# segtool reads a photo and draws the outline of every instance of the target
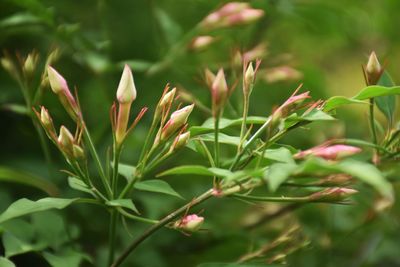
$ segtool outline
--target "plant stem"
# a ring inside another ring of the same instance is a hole
[[[84,135],[89,147],[89,149],[95,162],[102,182],[105,189],[109,198],[110,197],[112,196],[112,190],[108,181],[106,177],[101,163],[98,155],[95,148],[89,132],[86,126],[84,126]]]
[[[127,212],[122,208],[118,208],[118,210],[121,214],[122,215],[130,219],[138,221],[152,224],[156,224],[160,222],[158,220],[154,220],[137,216],[134,215]]]
[[[109,250],[108,261],[108,265],[111,265],[114,260],[115,249],[116,237],[116,224],[118,216],[118,214],[116,210],[114,209],[112,209],[110,218],[109,233]]]
[[[156,224],[147,229],[144,233],[132,242],[114,262],[110,267],[116,267],[120,266],[123,262],[140,244],[157,231],[161,228],[166,225],[188,209],[188,208],[193,207],[203,202],[211,197],[214,190],[210,189],[198,197],[176,210],[165,217]]]
[[[376,146],[377,144],[377,137],[375,125],[374,118],[374,102],[375,102],[373,98],[370,99],[369,115],[369,119],[372,135],[373,142]]]
[[[220,118],[218,114],[215,118],[214,123],[214,158],[215,166],[218,167],[219,167],[219,157],[220,153],[219,146],[219,124]]]
[[[243,142],[245,141],[244,138],[244,137],[246,133],[246,123],[248,114],[249,104],[249,100],[248,96],[244,96],[243,110],[243,114],[242,116],[243,118],[241,128],[240,137],[240,141],[238,147],[238,152],[239,154],[242,150]]]

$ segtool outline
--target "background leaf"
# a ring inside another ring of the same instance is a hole
[[[183,197],[178,193],[166,182],[162,180],[158,180],[154,179],[153,180],[149,180],[138,182],[134,184],[134,188],[138,190],[165,194],[175,196],[179,198]]]

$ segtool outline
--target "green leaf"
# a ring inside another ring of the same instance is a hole
[[[310,121],[327,121],[336,120],[335,118],[319,109],[314,109],[309,112],[305,114],[304,113],[301,117],[300,116],[301,120]]]
[[[199,265],[196,266],[199,267],[279,267],[283,265],[272,265],[264,263],[259,264],[253,263],[203,263]]]
[[[129,209],[133,211],[138,214],[140,214],[136,207],[131,199],[115,199],[117,200],[112,200],[107,202],[106,205],[113,207],[120,207]]]
[[[237,146],[240,142],[240,137],[232,136],[227,135],[222,133],[219,133],[218,137],[219,139],[219,143],[233,145]],[[206,142],[214,142],[215,140],[214,134],[210,133],[211,134],[204,134],[199,136],[200,139]]]
[[[293,173],[297,168],[297,165],[292,163],[276,163],[272,165],[271,164],[270,168],[265,171],[264,178],[268,183],[269,189],[273,192],[277,190],[281,184],[287,180]]]
[[[213,132],[214,128],[214,120],[213,118],[209,118],[200,126],[192,126],[189,130],[191,134],[192,137],[202,134]],[[234,126],[240,126],[243,120],[242,118],[233,120],[224,118],[221,118],[219,124],[219,129],[223,129]],[[263,124],[267,121],[268,117],[249,116],[246,121],[246,124]]]
[[[56,185],[51,182],[41,178],[28,173],[2,166],[0,166],[0,181],[16,183],[29,186],[36,188],[45,192],[51,196],[57,196],[59,191]]]
[[[295,162],[293,158],[292,154],[289,149],[282,147],[281,148],[273,149],[266,149],[263,155],[264,158],[280,162],[285,163],[290,163],[294,164]]]
[[[118,166],[118,173],[125,178],[129,183],[133,178],[134,180],[134,175],[136,171],[136,167],[134,166],[119,163]]]
[[[162,180],[158,180],[154,179],[153,180],[149,180],[135,183],[134,188],[138,190],[165,194],[175,196],[181,198],[183,197],[178,193],[166,182]]]
[[[0,266],[3,267],[16,267],[14,263],[6,258],[2,257],[0,257]]]
[[[8,220],[29,214],[42,211],[53,209],[62,209],[66,207],[79,200],[78,198],[71,199],[53,198],[44,198],[36,201],[32,201],[26,198],[22,198],[11,204],[0,216],[0,224]]]
[[[377,106],[382,112],[386,117],[390,123],[392,123],[394,118],[394,114],[396,103],[396,96],[394,95],[389,95],[385,96],[375,97],[375,102]],[[389,87],[393,86],[395,85],[392,79],[389,74],[385,71],[378,82],[378,85]]]
[[[24,105],[19,104],[15,104],[9,103],[11,104],[4,104],[0,107],[4,110],[15,113],[17,114],[26,116],[30,114],[26,106]]]
[[[182,35],[183,31],[179,24],[174,21],[164,10],[158,7],[154,6],[153,11],[154,9],[154,14],[157,21],[163,32],[163,36],[166,40],[168,44],[170,46],[177,42]]]
[[[63,250],[63,251],[54,254],[47,252],[43,252],[43,256],[49,264],[53,267],[79,267],[81,264],[82,260],[86,259],[87,261],[91,262],[91,260],[89,256],[88,255],[71,250],[67,250],[67,251]]]
[[[356,96],[352,97],[357,100],[364,100],[381,96],[396,95],[400,94],[400,86],[388,87],[380,86],[376,85],[378,86],[370,86],[365,88],[361,91]]]
[[[161,176],[180,174],[191,174],[207,176],[215,176],[224,177],[232,174],[233,173],[228,170],[219,168],[208,168],[204,166],[198,165],[182,165],[184,166],[179,166],[165,171],[157,175],[158,177]]]
[[[33,251],[37,251],[46,247],[41,244],[31,244],[23,240],[18,238],[12,234],[8,232],[4,232],[2,236],[2,239],[5,251],[5,256],[8,258],[13,256],[22,254]]]
[[[70,187],[76,190],[91,194],[91,195],[95,195],[94,194],[85,183],[81,180],[75,177],[68,177],[68,183]]]
[[[324,109],[325,111],[329,111],[337,108],[344,105],[353,104],[368,104],[368,102],[354,99],[349,98],[342,96],[335,96],[330,98],[325,102]]]

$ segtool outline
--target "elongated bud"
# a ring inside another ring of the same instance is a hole
[[[221,68],[218,72],[211,87],[211,91],[213,106],[213,113],[215,117],[220,116],[228,96],[228,88],[225,77],[223,69]]]
[[[73,155],[75,159],[80,160],[84,159],[85,158],[85,154],[83,148],[81,146],[74,144],[73,145]]]
[[[245,96],[247,96],[251,94],[252,89],[254,81],[255,75],[255,71],[254,71],[252,63],[250,62],[245,73],[244,77],[244,81],[243,92]]]
[[[198,51],[202,50],[206,48],[215,41],[215,38],[212,36],[206,35],[202,35],[204,36],[198,36],[193,39],[189,45],[189,49],[194,51]]]
[[[70,132],[65,126],[61,126],[60,131],[58,138],[58,144],[59,144],[62,151],[70,156],[73,155],[73,148],[74,138],[72,134]]]
[[[352,146],[344,145],[339,145],[341,144],[337,145],[325,146],[320,146],[316,147],[303,151],[300,152],[294,155],[294,158],[298,159],[306,157],[310,155],[323,158],[329,160],[335,160],[339,159],[359,153],[362,151],[360,148]]]
[[[335,188],[329,188],[315,193],[309,196],[309,197],[311,201],[320,202],[332,202],[341,201],[358,192],[358,191],[353,189],[347,188],[337,187],[333,187]]]
[[[298,80],[302,78],[303,74],[299,71],[289,66],[281,66],[279,67],[271,68],[267,69],[261,74],[261,78],[262,78],[268,83],[272,83],[284,81],[289,81]]]
[[[0,59],[1,64],[2,66],[9,74],[11,76],[15,79],[18,79],[18,72],[16,67],[14,63],[10,57],[6,55],[6,56]]]
[[[189,232],[195,232],[199,230],[204,222],[204,218],[199,216],[195,214],[190,214],[192,215],[188,215],[183,218],[182,219],[175,222],[173,227],[176,229],[177,229]]]
[[[190,138],[190,132],[185,132],[176,137],[176,138],[170,149],[170,152],[178,150],[181,148],[183,148],[188,142]]]
[[[170,118],[163,128],[161,134],[161,140],[165,140],[167,139],[185,124],[186,124],[188,118],[194,107],[194,104],[192,104],[180,109],[176,111],[171,114]]]
[[[131,69],[128,65],[125,65],[119,84],[116,95],[117,99],[120,104],[131,103],[136,99],[136,95],[137,95],[135,86]]]
[[[352,176],[347,174],[333,174],[326,177],[315,183],[313,184],[320,186],[342,186],[351,182],[352,180]]]
[[[116,124],[115,135],[117,145],[120,146],[125,138],[128,124],[129,120],[130,110],[132,102],[136,99],[136,89],[134,83],[133,76],[130,67],[127,65],[125,65],[119,84],[116,95],[117,99],[119,103],[118,112],[118,116]]]
[[[377,57],[375,52],[374,51],[370,54],[368,62],[365,68],[365,70],[367,78],[367,84],[370,85],[376,85],[380,78],[383,72],[383,69],[380,64]]]
[[[176,89],[177,88],[173,88],[173,89],[165,94],[160,100],[156,108],[156,113],[155,111],[156,116],[157,116],[161,115],[163,111],[170,107],[175,97]]]
[[[66,110],[74,120],[75,120],[81,117],[81,112],[79,107],[73,96],[70,91],[67,83],[63,76],[60,75],[55,69],[48,65],[47,70],[48,78],[52,91],[58,96],[60,101]]]
[[[227,26],[232,26],[237,25],[250,23],[255,21],[259,19],[264,15],[264,11],[260,9],[250,9],[250,8],[242,11],[236,14],[233,14],[227,17],[227,23],[226,21]]]
[[[55,130],[52,119],[46,108],[42,106],[41,109],[40,116],[40,120],[42,124],[44,129],[45,129],[47,133],[55,133]]]

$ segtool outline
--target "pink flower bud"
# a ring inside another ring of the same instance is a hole
[[[315,185],[324,186],[339,186],[350,183],[352,180],[352,176],[347,174],[332,174],[322,179],[315,183]]]
[[[238,13],[230,15],[226,18],[226,24],[227,26],[231,26],[245,24],[253,22],[259,19],[264,15],[264,11],[260,9],[252,9],[248,8]]]
[[[306,92],[298,95],[296,95],[301,86],[299,86],[291,96],[279,107],[274,111],[273,116],[273,120],[276,121],[283,117],[286,117],[290,111],[294,109],[305,100],[305,99],[310,98],[309,93],[309,91]]]
[[[52,119],[47,109],[42,106],[41,109],[40,116],[40,120],[42,124],[44,129],[45,129],[48,134],[52,133],[53,135],[55,132],[55,130]]]
[[[311,155],[329,160],[333,160],[340,159],[344,157],[353,155],[362,151],[360,148],[352,146],[344,145],[342,145],[338,144],[340,145],[324,146],[320,146],[316,147],[303,151],[300,152],[294,155],[295,158],[300,159],[308,156]]]
[[[186,216],[180,220],[176,221],[174,224],[174,228],[189,232],[195,232],[199,230],[202,225],[204,221],[204,218],[199,216],[195,214],[191,214]]]
[[[55,69],[50,66],[47,67],[47,72],[50,85],[53,92],[59,97],[60,101],[66,110],[74,120],[78,118],[81,117],[81,113],[78,105],[74,98],[69,89],[66,81]]]
[[[254,60],[263,58],[267,53],[267,44],[265,43],[261,43],[251,49],[243,53],[243,60],[247,62],[253,61]]]
[[[196,51],[198,51],[204,49],[214,42],[215,40],[215,38],[211,36],[206,35],[204,36],[198,36],[194,38],[191,42],[189,46],[189,49]]]
[[[358,191],[353,189],[347,188],[337,187],[333,187],[335,188],[329,188],[315,193],[309,196],[310,201],[321,202],[330,202],[341,201],[358,192]]]
[[[220,115],[223,108],[228,97],[228,88],[225,77],[223,69],[221,67],[218,72],[213,82],[211,87],[211,91],[213,107],[213,113],[215,117]]]
[[[211,88],[214,81],[216,77],[214,73],[212,73],[207,67],[204,71],[204,76],[206,84],[209,88]]]
[[[180,109],[176,111],[171,114],[170,118],[163,128],[161,134],[161,140],[165,140],[167,139],[179,129],[186,124],[188,118],[194,107],[194,104],[192,104]]]
[[[117,99],[120,104],[132,103],[136,98],[137,93],[136,90],[133,78],[132,72],[129,66],[125,65],[120,81],[118,86],[117,93],[116,92]]]

